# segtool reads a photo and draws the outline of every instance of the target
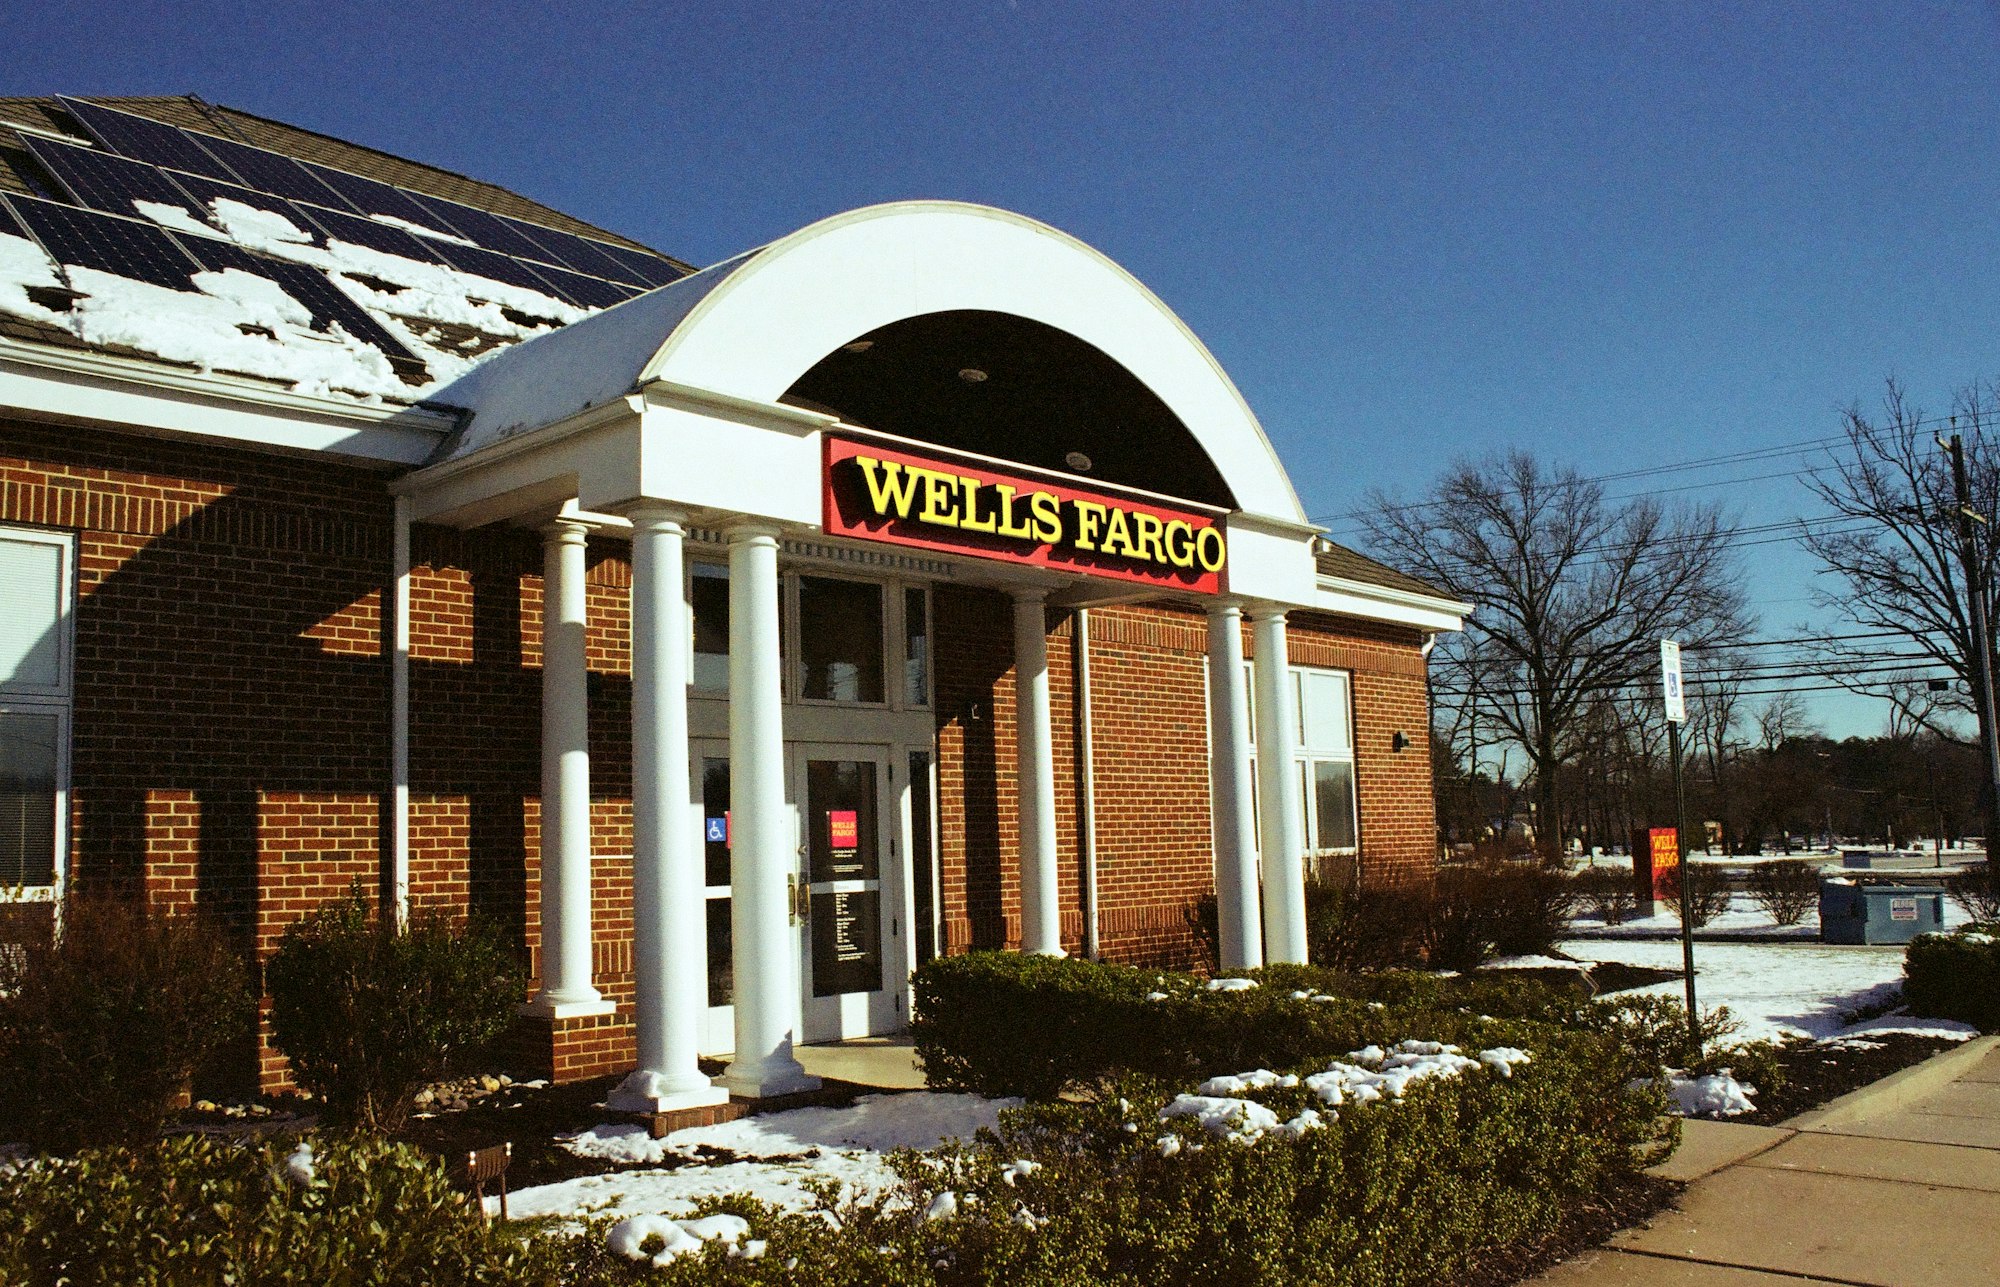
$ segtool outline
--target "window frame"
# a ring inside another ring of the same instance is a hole
[[[52,547],[58,552],[57,681],[55,685],[15,685],[0,679],[0,713],[53,716],[56,723],[55,748],[53,852],[50,883],[43,885],[0,886],[0,904],[58,901],[66,883],[70,843],[70,810],[75,649],[75,621],[78,595],[76,539],[72,532],[0,525],[0,540]]]
[[[1358,857],[1361,847],[1360,776],[1356,751],[1354,673],[1348,669],[1293,664],[1287,666],[1287,690],[1293,706],[1295,738],[1289,757],[1299,781],[1303,856],[1310,858],[1335,857]],[[1345,763],[1350,771],[1353,845],[1346,846],[1319,846],[1319,823],[1315,765],[1322,762]],[[1305,716],[1305,690],[1308,677],[1318,675],[1340,677],[1344,691],[1346,746],[1311,741]],[[1255,780],[1257,735],[1253,704],[1250,744],[1252,751],[1252,799],[1261,785]],[[1254,667],[1245,661],[1246,682],[1254,682]],[[1259,855],[1262,851],[1261,814],[1257,813]]]

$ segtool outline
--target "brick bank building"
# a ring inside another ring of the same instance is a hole
[[[0,100],[0,879],[9,934],[45,932],[65,899],[102,891],[216,915],[261,955],[295,918],[358,881],[394,910],[443,903],[497,920],[533,966],[521,1048],[559,1079],[623,1072],[630,1107],[678,1108],[807,1087],[793,1046],[894,1031],[907,1021],[910,970],[933,955],[984,946],[1182,965],[1195,953],[1189,907],[1212,893],[1225,965],[1304,959],[1304,882],[1312,871],[1383,883],[1422,877],[1435,859],[1424,654],[1466,608],[1319,536],[1250,409],[1209,352],[1159,300],[1102,254],[1028,218],[974,205],[916,201],[843,213],[702,271],[489,185],[192,98]],[[696,1057],[731,1056],[713,1084]]]

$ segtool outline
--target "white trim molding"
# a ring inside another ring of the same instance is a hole
[[[424,407],[384,404],[301,394],[264,382],[218,374],[179,369],[132,358],[32,344],[0,337],[0,410],[32,419],[98,424],[126,431],[192,440],[221,440],[297,454],[323,454],[404,468],[424,463],[450,434],[457,421],[454,415]]]

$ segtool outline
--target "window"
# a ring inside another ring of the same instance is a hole
[[[1310,855],[1355,853],[1358,839],[1350,676],[1344,672],[1292,666],[1288,685],[1294,705],[1296,731],[1294,749],[1305,851]],[[1258,787],[1254,754],[1252,768],[1253,811]],[[1252,743],[1256,738],[1252,701]]]
[[[884,703],[884,598],[881,584],[802,575],[798,582],[800,635],[799,646],[802,676],[800,694],[806,700],[875,704]]]
[[[0,528],[0,598],[9,608],[0,618],[0,890],[49,895],[60,882],[65,841],[69,714],[72,687],[70,633],[72,595],[71,542],[67,535]]]
[[[929,597],[926,589],[911,587],[904,590],[904,701],[907,706],[917,708],[929,706],[930,656],[928,606]]]
[[[693,647],[692,686],[700,692],[726,692],[729,684],[728,666],[730,617],[728,571],[725,566],[695,563],[690,580],[690,601],[693,619]]]
[[[1298,695],[1299,759],[1302,776],[1301,806],[1304,812],[1304,835],[1307,850],[1314,853],[1353,853],[1357,843],[1355,780],[1349,676],[1343,672],[1294,667]]]

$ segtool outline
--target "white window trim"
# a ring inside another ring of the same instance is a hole
[[[1358,857],[1361,847],[1360,778],[1355,751],[1354,680],[1353,671],[1327,667],[1291,665],[1287,668],[1299,744],[1293,747],[1292,762],[1300,780],[1303,835],[1309,840],[1303,853],[1308,857]],[[1318,834],[1317,794],[1313,789],[1313,764],[1317,762],[1337,762],[1349,765],[1352,787],[1354,845],[1330,847],[1314,846],[1309,841]],[[1343,678],[1346,696],[1347,740],[1346,747],[1307,745],[1303,690],[1304,677],[1310,674],[1338,675]],[[1262,787],[1254,781],[1257,733],[1253,717],[1250,746],[1253,771],[1253,792]],[[1251,662],[1245,661],[1246,681],[1250,679]]]
[[[57,682],[55,686],[0,684],[0,712],[54,715],[57,725],[56,740],[54,846],[51,881],[45,885],[0,886],[0,903],[58,902],[66,883],[70,843],[70,810],[75,641],[75,613],[78,591],[74,535],[67,532],[0,526],[0,538],[21,543],[46,545],[59,551],[58,580],[63,589],[58,602],[57,643]]]

